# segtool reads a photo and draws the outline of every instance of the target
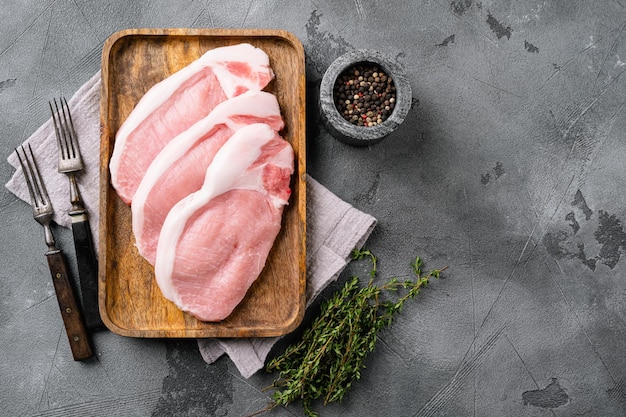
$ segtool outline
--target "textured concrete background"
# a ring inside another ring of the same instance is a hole
[[[113,31],[134,27],[216,27],[281,28],[293,32],[304,44],[307,56],[309,172],[337,195],[380,220],[367,246],[380,258],[380,279],[410,273],[409,262],[420,254],[430,268],[450,265],[445,279],[435,282],[404,310],[395,325],[381,336],[376,352],[369,357],[363,376],[343,402],[322,409],[325,416],[626,416],[626,233],[622,222],[626,215],[626,114],[626,4],[619,1],[488,1],[459,0],[375,1],[245,1],[235,6],[232,1],[125,1],[6,0],[0,10],[0,119],[3,159],[49,117],[46,101],[60,94],[70,96],[99,68],[102,43]],[[90,363],[73,363],[65,337],[45,261],[41,230],[30,217],[29,207],[5,190],[1,193],[0,338],[0,414],[10,416],[242,416],[264,406],[268,396],[262,390],[273,377],[260,373],[245,381],[227,357],[210,366],[203,363],[194,341],[134,340],[105,332],[95,335],[98,358]],[[354,148],[336,141],[320,126],[315,100],[323,71],[338,55],[356,48],[378,49],[395,57],[405,67],[415,98],[406,122],[382,143],[368,148]],[[55,230],[63,247],[72,248],[68,230]],[[298,407],[273,410],[272,416],[300,415]],[[362,264],[351,265],[342,277],[367,272]],[[7,162],[0,164],[3,185],[13,172]]]

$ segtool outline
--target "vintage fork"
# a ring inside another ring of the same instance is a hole
[[[69,214],[72,220],[72,229],[77,260],[84,317],[87,328],[91,330],[103,327],[103,323],[100,317],[98,303],[98,264],[90,228],[88,215],[81,197],[76,178],[76,173],[82,171],[84,167],[80,152],[76,133],[67,101],[62,98],[49,103],[58,145],[58,172],[67,174],[70,182],[70,200],[72,204]]]
[[[62,251],[56,247],[55,240],[50,226],[53,214],[53,208],[37,165],[30,144],[27,148],[21,146],[21,153],[15,148],[26,182],[33,210],[33,218],[44,227],[45,241],[48,247],[46,254],[59,306],[74,360],[81,361],[93,356],[84,321],[76,300],[73,288],[70,283],[67,263]]]

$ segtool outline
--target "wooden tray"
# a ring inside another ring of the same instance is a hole
[[[305,171],[305,72],[303,47],[296,37],[285,31],[267,30],[160,29],[133,29],[115,33],[104,44],[102,60],[100,202],[99,274],[99,304],[103,321],[110,330],[120,335],[138,337],[265,337],[285,334],[296,328],[304,315],[306,274],[305,267],[306,205]],[[268,54],[276,77],[265,89],[277,96],[286,125],[281,134],[294,148],[296,160],[290,202],[284,211],[282,228],[271,251],[265,268],[242,302],[227,319],[216,323],[202,322],[183,312],[163,297],[155,281],[153,267],[137,253],[131,228],[131,209],[120,200],[111,185],[108,167],[118,129],[139,100],[150,87],[198,58],[210,48],[245,42],[261,48]]]

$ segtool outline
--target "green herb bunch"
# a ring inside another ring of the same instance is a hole
[[[378,332],[392,324],[395,315],[401,311],[405,302],[415,297],[431,278],[438,277],[445,268],[422,274],[422,261],[418,256],[411,265],[416,278],[412,280],[401,280],[394,278],[379,287],[374,284],[374,278],[377,272],[377,258],[368,250],[355,250],[352,258],[357,260],[369,258],[372,263],[369,283],[364,287],[360,287],[358,277],[354,276],[345,283],[344,287],[323,304],[320,313],[303,335],[300,341],[289,346],[283,354],[270,361],[266,367],[268,372],[279,371],[279,376],[269,388],[275,389],[272,402],[263,412],[280,405],[284,406],[301,399],[305,414],[310,417],[318,415],[311,409],[313,401],[322,397],[324,405],[342,399],[354,382],[360,378],[366,356],[375,349]],[[384,293],[396,292],[401,289],[405,293],[393,301],[384,299]]]

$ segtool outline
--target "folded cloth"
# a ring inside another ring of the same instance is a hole
[[[344,202],[311,177],[307,175],[307,307],[331,281],[335,281],[349,261],[353,249],[362,247],[377,223],[376,219]],[[98,241],[99,191],[99,140],[100,136],[99,119],[99,109],[101,76],[99,71],[79,89],[68,102],[79,141],[85,168],[77,177],[82,196],[90,215],[92,232],[96,245]],[[53,124],[50,118],[23,143],[31,146],[41,172],[46,181],[46,186],[55,211],[54,222],[65,227],[71,227],[71,220],[67,214],[70,209],[68,180],[66,176],[57,172],[57,147]],[[202,356],[207,363],[212,363],[226,353],[237,367],[243,377],[247,378],[263,367],[266,357],[279,338],[213,339],[199,339],[198,344]],[[17,170],[5,186],[22,200],[29,201],[28,191],[16,156],[13,152],[7,160]]]
[[[101,77],[99,71],[82,86],[68,101],[73,123],[79,139],[79,146],[85,169],[76,175],[77,180],[85,206],[91,218],[90,223],[95,245],[98,241],[99,192],[100,125],[99,116],[100,81]],[[51,117],[31,135],[24,143],[31,146],[43,178],[54,209],[53,219],[57,224],[67,228],[71,227],[71,219],[68,214],[71,208],[69,193],[69,181],[66,174],[59,173],[57,169],[58,165],[57,142]],[[22,200],[29,201],[29,196],[17,155],[13,151],[8,158],[8,162],[17,170],[5,186]],[[48,103],[41,103],[43,109],[48,109]]]

